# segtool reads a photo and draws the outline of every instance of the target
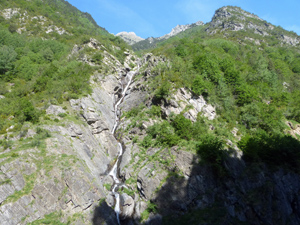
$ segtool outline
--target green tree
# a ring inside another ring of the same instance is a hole
[[[13,62],[16,60],[17,54],[12,47],[4,45],[5,46],[0,47],[0,75],[5,73],[13,68]]]

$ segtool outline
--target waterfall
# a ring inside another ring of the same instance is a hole
[[[118,173],[119,167],[118,169],[119,162],[121,159],[124,151],[123,148],[122,144],[117,139],[119,149],[118,153],[118,157],[113,167],[109,173],[109,175],[113,178],[114,182],[113,189],[112,187],[112,192],[114,196],[116,201],[115,206],[115,210],[114,208],[117,217],[118,223],[120,225],[120,217],[119,219],[120,211],[120,196],[118,192],[117,192],[119,187],[125,186],[126,185],[122,184],[118,177]],[[120,113],[118,113],[118,108],[119,106],[122,102],[131,83],[133,78],[138,71],[139,71],[139,66],[136,71],[131,71],[127,73],[126,78],[130,78],[129,79],[125,87],[122,91],[121,97],[117,102],[114,107],[115,115],[115,122],[113,128],[111,132],[114,136],[120,119]]]

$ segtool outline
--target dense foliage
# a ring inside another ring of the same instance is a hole
[[[238,142],[229,131],[234,127],[238,128],[242,138],[239,144],[240,149],[244,152],[245,161],[253,162],[264,162],[272,166],[286,165],[289,169],[297,170],[300,160],[299,152],[300,148],[299,143],[295,138],[285,134],[289,127],[284,123],[288,120],[300,123],[299,116],[300,107],[299,102],[299,66],[300,52],[298,47],[283,44],[277,39],[266,37],[264,42],[259,44],[249,41],[238,41],[248,36],[255,38],[260,36],[249,31],[231,32],[226,39],[222,34],[207,35],[204,28],[197,27],[181,35],[160,43],[158,47],[151,51],[157,55],[165,55],[170,61],[170,66],[159,65],[152,71],[155,75],[151,82],[154,92],[154,103],[160,105],[163,99],[167,100],[171,93],[181,87],[189,89],[195,97],[203,95],[210,104],[216,106],[218,117],[212,123],[217,126],[222,126],[228,132],[208,131],[207,127],[205,131],[225,142],[227,138]],[[148,134],[142,143],[145,147],[156,145],[173,146],[179,144],[183,139],[190,143],[200,142],[192,147],[202,154],[202,158],[212,162],[211,155],[206,151],[201,151],[203,145],[206,149],[211,149],[211,154],[217,158],[221,156],[217,151],[224,151],[224,147],[214,144],[207,147],[204,143],[210,140],[211,136],[195,135],[199,124],[190,122],[180,114],[168,122],[164,121],[148,129]],[[279,32],[283,28],[273,28]],[[206,122],[206,126],[210,123]]]
[[[81,12],[67,2],[60,0],[38,0],[32,1],[18,0],[16,1],[1,1],[0,8],[1,12],[7,12],[4,10],[12,10],[16,12],[11,18],[5,18],[0,15],[0,95],[2,95],[0,102],[0,133],[5,133],[9,127],[13,126],[15,130],[19,130],[25,121],[37,123],[43,114],[46,107],[50,104],[57,104],[72,98],[77,98],[82,95],[87,94],[91,91],[89,80],[91,75],[95,69],[85,63],[80,62],[76,57],[69,56],[74,44],[81,45],[88,43],[92,37],[99,41],[106,49],[110,53],[117,56],[120,60],[124,59],[124,49],[128,46],[121,40],[117,37],[115,37],[102,28],[98,26],[89,14]],[[98,51],[86,50],[91,56],[91,61],[101,66],[103,56],[103,52]],[[63,33],[56,31],[56,27],[58,27]],[[49,28],[53,32],[48,32]],[[113,46],[118,46],[118,48],[113,48]],[[22,34],[20,34],[20,27]]]

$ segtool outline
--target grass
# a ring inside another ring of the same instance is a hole
[[[24,175],[25,185],[25,186],[22,190],[18,191],[15,191],[14,194],[10,195],[4,202],[1,203],[4,205],[10,202],[14,202],[21,198],[22,196],[27,195],[33,190],[35,182],[37,177],[37,173],[34,173],[30,175]]]
[[[141,221],[144,221],[149,218],[150,213],[157,213],[158,211],[157,207],[153,202],[149,201],[147,203],[147,209],[142,212],[141,217]]]
[[[51,213],[47,215],[42,219],[40,219],[28,224],[29,225],[38,225],[42,224],[57,225],[66,225],[71,223],[62,223],[61,220],[63,216],[62,212],[54,212],[52,213]]]
[[[111,184],[107,184],[107,183],[103,185],[109,192],[111,189]]]
[[[134,197],[135,193],[131,188],[124,188],[126,187],[122,188],[122,189],[121,193],[125,193],[130,196],[133,197]]]

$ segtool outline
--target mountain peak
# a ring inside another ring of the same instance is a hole
[[[242,31],[246,31],[248,36],[244,39],[250,40],[254,40],[255,43],[260,43],[262,37],[275,37],[279,40],[281,44],[287,44],[295,46],[300,42],[299,36],[292,32],[289,32],[280,27],[275,26],[262,19],[256,15],[248,12],[238,7],[230,6],[225,6],[215,11],[215,13],[211,21],[205,31],[209,34],[223,33],[225,37],[226,36],[230,35],[230,32]]]
[[[258,19],[258,20],[262,21],[264,20],[260,18],[254,14],[251,13],[244,10],[239,7],[233,6],[224,6],[217,10],[216,10],[214,15],[212,19],[212,21],[222,18],[222,19],[227,18],[234,17],[232,16],[237,16],[238,18],[245,19],[245,17],[248,18]]]
[[[198,21],[195,23],[184,25],[177,25],[177,26],[173,28],[171,32],[163,36],[158,38],[158,40],[167,39],[180,33],[190,28],[197,26],[203,25],[205,24],[201,21]]]
[[[140,41],[144,40],[144,39],[138,36],[133,32],[128,32],[122,31],[124,32],[121,32],[115,35],[121,37],[122,39],[130,45],[132,45]]]

